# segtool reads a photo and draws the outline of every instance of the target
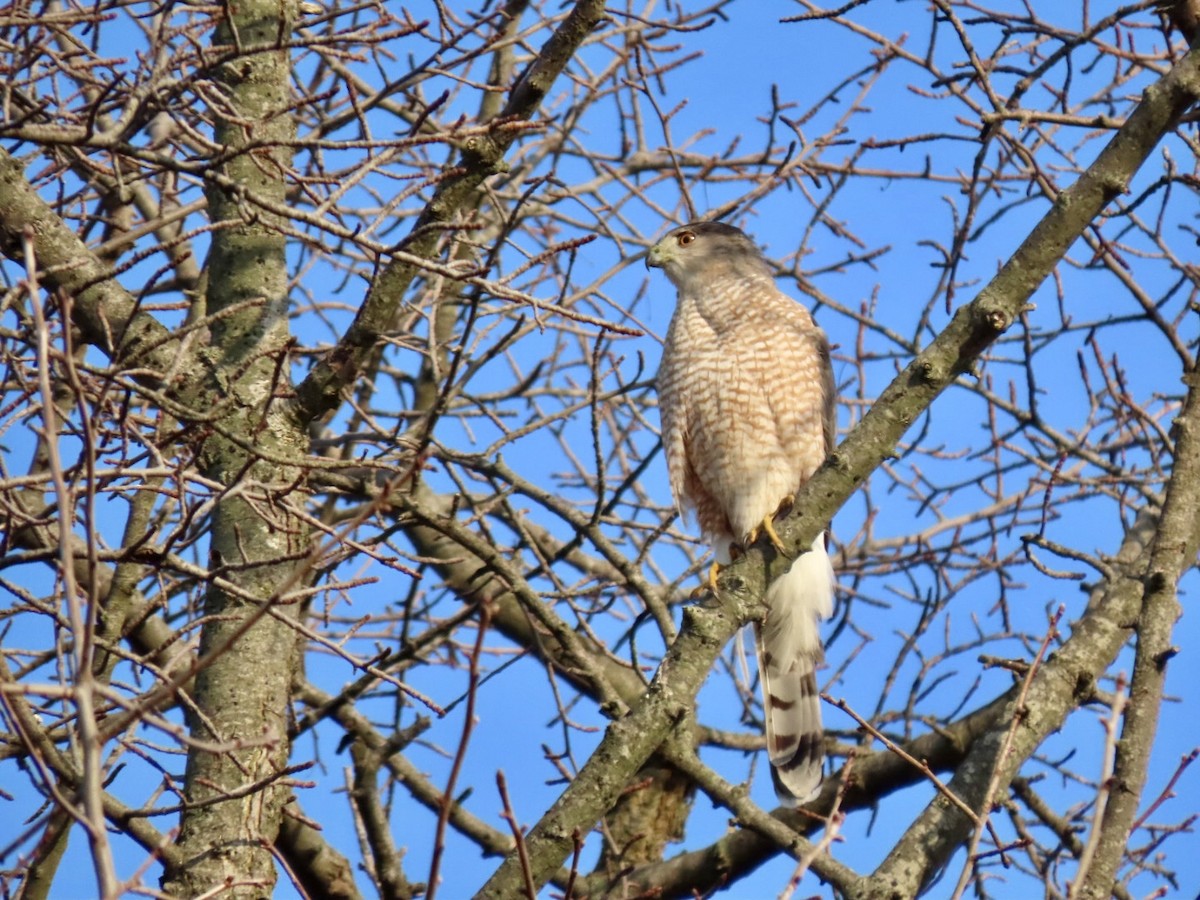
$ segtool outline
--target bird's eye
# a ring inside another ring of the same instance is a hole
[[[684,246],[688,245],[695,241],[696,235],[692,232],[686,231],[681,233],[680,233],[677,239],[679,245]]]

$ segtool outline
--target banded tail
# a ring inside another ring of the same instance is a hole
[[[799,556],[788,572],[770,586],[767,593],[768,614],[755,628],[771,774],[777,797],[783,805],[795,806],[813,797],[821,784],[824,756],[824,737],[815,668],[824,660],[819,630],[819,621],[832,615],[835,578],[822,533],[814,540],[811,550]]]

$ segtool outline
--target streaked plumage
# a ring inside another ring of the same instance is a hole
[[[812,475],[832,447],[834,436],[834,392],[827,340],[805,308],[777,289],[769,266],[752,241],[738,229],[721,223],[694,223],[672,230],[650,250],[646,265],[661,268],[678,290],[677,306],[669,327],[657,380],[662,432],[672,491],[681,513],[692,511],[719,564],[729,563],[732,545],[743,545]],[[779,800],[791,804],[810,796],[819,786],[824,753],[816,668],[823,656],[818,622],[833,612],[834,574],[822,536],[767,591],[768,614],[756,627],[769,756]]]

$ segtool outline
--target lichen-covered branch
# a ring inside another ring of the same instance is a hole
[[[1125,709],[1109,797],[1100,826],[1093,863],[1073,889],[1073,896],[1098,900],[1110,896],[1147,783],[1149,762],[1157,734],[1169,661],[1179,651],[1172,643],[1173,628],[1182,611],[1177,596],[1178,581],[1195,563],[1200,537],[1200,522],[1195,514],[1200,505],[1200,383],[1194,370],[1189,374],[1187,402],[1174,424],[1174,466],[1145,570],[1143,599],[1136,621],[1136,652],[1129,699]]]

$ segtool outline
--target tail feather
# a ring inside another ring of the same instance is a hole
[[[824,658],[818,623],[832,613],[834,594],[834,575],[822,535],[818,535],[811,548],[794,562],[790,570],[770,586],[767,595],[768,612],[764,620],[756,625],[756,643],[763,694],[768,751],[777,798],[785,805],[794,806],[812,796],[820,786],[824,755],[824,742],[816,668]]]

